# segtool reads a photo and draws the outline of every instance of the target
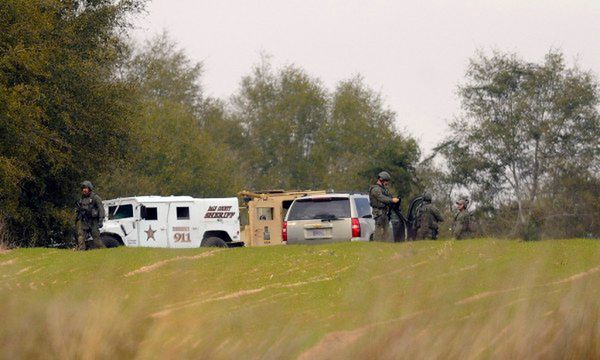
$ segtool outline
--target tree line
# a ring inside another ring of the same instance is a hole
[[[207,196],[233,196],[242,189],[334,189],[338,191],[365,191],[378,172],[385,169],[394,175],[394,192],[405,199],[427,190],[433,192],[439,205],[450,213],[452,201],[460,192],[470,194],[482,232],[497,236],[545,237],[560,236],[598,236],[600,181],[598,175],[598,81],[592,73],[566,66],[562,53],[550,51],[542,64],[529,63],[510,53],[479,54],[471,60],[459,92],[463,109],[450,126],[449,136],[434,150],[434,155],[424,160],[416,140],[396,128],[397,118],[378,93],[372,90],[361,76],[348,77],[331,90],[296,64],[275,68],[266,56],[241,79],[237,91],[226,100],[206,96],[202,84],[202,64],[194,62],[165,33],[142,45],[128,41],[129,19],[143,9],[143,1],[47,1],[43,3],[9,0],[0,3],[0,216],[0,242],[23,246],[45,245],[71,237],[74,205],[82,179],[92,179],[103,198],[146,194]]]
[[[542,63],[527,62],[514,54],[497,52],[488,55],[480,53],[471,59],[467,69],[465,79],[458,89],[463,110],[450,125],[450,134],[436,149],[446,162],[444,168],[438,171],[438,189],[447,194],[468,191],[478,206],[476,213],[483,233],[491,235],[508,235],[531,239],[546,237],[599,237],[600,193],[600,129],[598,79],[591,72],[567,66],[563,54],[550,49]]]

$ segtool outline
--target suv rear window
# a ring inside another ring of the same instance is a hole
[[[368,199],[366,198],[358,197],[354,200],[356,200],[356,204],[357,212],[358,217],[363,218],[372,214],[370,204]]]
[[[301,220],[322,219],[351,218],[350,206],[350,202],[348,198],[314,198],[312,199],[298,199],[291,208],[289,213],[288,220]]]

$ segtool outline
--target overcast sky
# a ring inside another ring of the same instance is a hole
[[[339,81],[361,74],[370,87],[381,93],[387,106],[396,112],[399,129],[417,138],[427,152],[444,137],[448,122],[460,110],[456,90],[463,77],[468,60],[479,49],[486,51],[494,49],[515,52],[528,60],[539,62],[550,48],[561,49],[570,63],[600,74],[600,0],[421,0],[403,1],[373,0],[367,1],[345,0],[267,0],[263,1],[237,0],[204,1],[196,0],[153,0],[147,7],[148,12],[137,19],[135,37],[142,41],[166,30],[192,60],[204,63],[203,83],[206,94],[226,99],[237,91],[242,76],[247,75],[263,53],[271,55],[274,66],[295,64],[322,81],[331,91]]]

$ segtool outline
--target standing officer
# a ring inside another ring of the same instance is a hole
[[[99,228],[102,227],[102,223],[105,216],[105,213],[102,201],[98,195],[93,192],[93,186],[91,182],[87,180],[81,183],[82,194],[81,198],[77,203],[77,218],[76,216],[78,247],[79,250],[86,250],[87,248],[85,241],[89,233],[91,233],[94,248],[104,248],[105,246],[103,242],[99,239]]]
[[[393,242],[393,238],[390,229],[390,217],[391,205],[399,202],[399,199],[390,195],[387,188],[387,187],[391,179],[390,173],[383,171],[378,174],[377,183],[369,187],[369,198],[372,209],[373,216],[375,220],[376,226],[373,238],[374,241]]]
[[[457,211],[454,217],[454,221],[451,229],[453,234],[454,238],[458,240],[467,238],[472,236],[472,232],[471,215],[467,209],[469,201],[467,197],[463,196],[456,202],[457,207]]]
[[[428,193],[423,193],[423,202],[417,213],[415,226],[416,230],[416,239],[429,239],[433,240],[437,239],[439,227],[438,223],[443,222],[444,220],[439,211],[432,203],[432,196]]]

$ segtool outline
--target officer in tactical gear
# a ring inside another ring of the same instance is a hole
[[[471,237],[473,232],[472,227],[471,214],[467,209],[469,202],[468,197],[462,195],[456,203],[457,207],[457,211],[455,214],[454,219],[451,230],[453,235],[456,240],[465,239]]]
[[[444,221],[444,220],[439,211],[432,203],[432,196],[428,193],[424,193],[422,197],[424,201],[417,211],[415,225],[417,239],[427,239],[436,240],[439,230],[439,223]]]
[[[383,171],[378,174],[377,183],[369,187],[369,198],[373,216],[376,224],[376,228],[373,237],[374,241],[393,242],[393,238],[390,229],[390,219],[391,205],[400,202],[399,198],[393,197],[390,194],[387,187],[391,179],[390,173]]]
[[[101,198],[97,194],[93,192],[93,184],[89,181],[85,181],[81,183],[81,198],[77,203],[77,211],[76,218],[78,249],[81,250],[86,250],[89,248],[86,244],[88,233],[91,234],[93,241],[93,248],[104,248],[105,246],[103,242],[99,239],[100,234],[99,229],[102,225],[103,221],[105,217],[105,213]]]

